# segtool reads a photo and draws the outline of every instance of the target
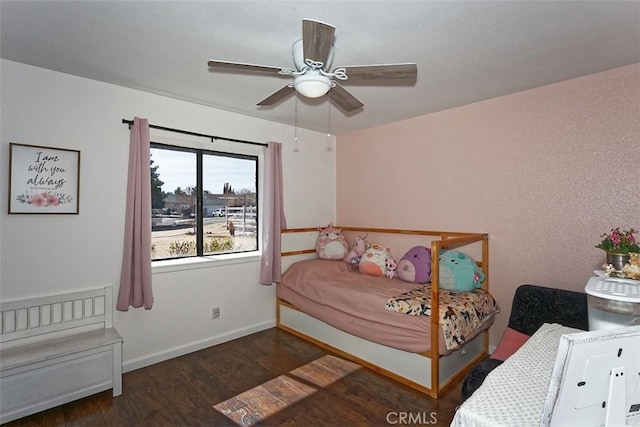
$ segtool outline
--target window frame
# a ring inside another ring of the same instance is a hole
[[[195,165],[196,171],[196,210],[195,214],[196,224],[196,255],[157,259],[151,259],[153,272],[162,272],[187,269],[199,268],[248,262],[252,262],[260,259],[261,251],[261,231],[262,221],[261,214],[262,192],[260,178],[263,166],[263,150],[252,147],[242,147],[235,143],[218,143],[219,147],[213,149],[200,142],[178,141],[171,139],[165,142],[164,138],[151,136],[150,148],[193,153],[196,157]],[[203,164],[204,155],[209,155],[248,160],[252,160],[255,165],[256,215],[256,242],[257,246],[255,250],[249,250],[208,254],[204,254],[204,237],[203,228],[204,196],[203,181],[204,177]]]

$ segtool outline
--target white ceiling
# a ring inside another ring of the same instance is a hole
[[[0,1],[1,33],[0,53],[3,58],[96,80],[103,81],[293,125],[297,103],[297,126],[326,133],[330,119],[330,133],[338,134],[413,117],[588,74],[640,62],[640,1],[401,1],[97,1]],[[381,86],[343,83],[346,88],[364,104],[364,108],[347,116],[336,108],[330,108],[326,96],[315,101],[295,96],[273,107],[259,107],[255,104],[288,83],[290,79],[276,76],[208,71],[207,60],[214,59],[292,68],[291,44],[301,37],[301,20],[306,17],[336,26],[334,66],[416,62],[419,70],[416,85]]]

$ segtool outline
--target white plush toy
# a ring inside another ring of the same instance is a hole
[[[386,276],[391,279],[396,277],[397,275],[397,263],[394,259],[390,258],[389,257],[386,261],[386,267],[387,271],[386,272]]]

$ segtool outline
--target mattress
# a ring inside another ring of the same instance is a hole
[[[383,345],[414,353],[425,353],[430,351],[431,321],[430,316],[417,316],[386,310],[385,305],[390,298],[415,289],[420,285],[399,280],[363,274],[349,264],[341,261],[311,259],[292,264],[283,275],[281,281],[277,286],[277,296],[291,304],[301,311],[349,334]],[[492,324],[494,319],[492,314],[468,337],[467,341]],[[439,328],[439,355],[446,355],[452,352],[446,346],[442,331]]]

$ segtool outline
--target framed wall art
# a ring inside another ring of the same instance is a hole
[[[15,143],[10,143],[9,180],[9,214],[79,214],[79,189],[80,151],[67,149],[30,145]]]

